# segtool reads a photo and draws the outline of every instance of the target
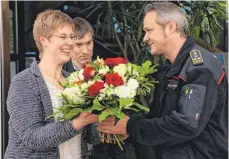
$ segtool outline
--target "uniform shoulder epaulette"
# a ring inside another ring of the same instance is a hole
[[[193,49],[190,51],[190,55],[193,65],[197,66],[198,65],[202,65],[204,62],[201,54],[199,50],[197,49]]]

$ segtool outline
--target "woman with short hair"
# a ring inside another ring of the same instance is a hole
[[[56,95],[59,92],[64,89],[59,84],[59,82],[65,82],[65,77],[69,74],[62,70],[63,65],[70,60],[70,53],[73,47],[75,38],[74,31],[74,21],[66,14],[56,10],[46,10],[38,15],[35,21],[33,31],[34,39],[39,50],[40,63],[33,62],[29,68],[14,76],[10,86],[7,102],[7,109],[9,113],[9,140],[4,159],[10,159],[14,158],[19,159],[29,158],[50,159],[83,159],[87,158],[87,145],[83,127],[87,125],[98,121],[98,116],[87,113],[81,113],[78,117],[68,121],[58,121],[53,118],[47,118],[52,114],[54,109],[62,105],[61,104]]]

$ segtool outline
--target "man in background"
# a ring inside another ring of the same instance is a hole
[[[89,22],[82,18],[78,17],[77,17],[73,19],[75,23],[75,32],[76,36],[75,45],[72,52],[71,56],[71,60],[67,63],[64,69],[69,72],[74,72],[74,71],[82,69],[82,67],[90,61],[92,57],[93,53],[93,42],[94,32],[92,27],[89,23]]]

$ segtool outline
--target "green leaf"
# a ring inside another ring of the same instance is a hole
[[[110,115],[115,115],[117,113],[119,108],[117,107],[110,107],[106,109],[108,110],[106,111],[108,111]]]
[[[143,110],[147,112],[149,112],[149,108],[138,103],[134,102],[133,103],[134,105]]]
[[[147,68],[146,68],[139,66],[137,67],[137,71],[141,73],[142,74],[146,74],[147,72]]]
[[[123,107],[125,105],[129,105],[133,103],[134,99],[128,98],[121,98],[120,100],[119,98],[120,105],[119,103],[120,107]]]
[[[93,110],[97,110],[100,111],[106,108],[105,106],[101,105],[97,97],[93,100],[93,105],[91,111]]]
[[[93,81],[98,81],[96,80],[100,79],[100,75],[98,74],[97,74],[93,77]]]
[[[99,116],[99,123],[100,123],[104,120],[110,115],[107,111],[103,111]]]
[[[152,62],[148,60],[146,61],[142,64],[143,68],[147,68],[146,69],[150,67],[152,64]]]
[[[68,101],[67,97],[62,93],[61,94],[61,95],[64,101],[68,104],[69,104]]]
[[[126,115],[122,112],[117,112],[115,115],[117,118],[121,119]]]
[[[71,109],[71,108],[67,106],[63,106],[58,110],[63,114],[67,114]]]
[[[110,99],[107,101],[105,101],[107,107],[118,107],[118,105],[117,100],[110,100]]]
[[[141,111],[135,108],[129,107],[124,109],[127,109],[132,110],[136,112],[137,112]]]
[[[72,105],[73,104],[73,100],[71,99],[66,97],[67,100],[69,105]]]
[[[134,100],[135,99],[127,98],[122,98],[117,100],[119,100],[119,113],[125,105],[126,108],[127,107],[132,105]]]
[[[87,107],[89,108],[85,108],[83,111],[83,112],[87,112],[91,113],[92,111],[92,107]]]
[[[67,113],[69,114],[64,115],[64,118],[68,120],[71,120],[72,119],[80,113],[82,112],[82,109],[80,108],[75,108],[71,110]]]
[[[199,37],[200,31],[200,26],[195,26],[195,37]]]
[[[158,70],[155,69],[157,65],[155,65],[151,67],[152,63],[152,62],[148,60],[146,61],[141,65],[143,66],[138,66],[137,69],[138,72],[144,75],[150,74]]]
[[[90,99],[88,99],[85,103],[85,105],[87,105],[91,104],[92,100]]]
[[[59,80],[58,83],[61,87],[66,88],[65,85],[65,83],[61,83]]]

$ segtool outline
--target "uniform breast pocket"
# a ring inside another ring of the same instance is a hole
[[[205,94],[206,90],[206,87],[196,84],[188,84],[184,86],[183,86],[181,90],[181,96],[179,102],[180,113],[186,116],[190,121],[189,125],[195,128],[197,127],[199,118],[201,114],[201,111],[203,107]]]

